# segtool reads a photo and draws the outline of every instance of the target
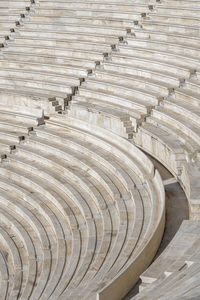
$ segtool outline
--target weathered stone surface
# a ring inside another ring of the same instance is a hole
[[[142,272],[142,284],[137,299],[189,299],[199,296],[199,243],[198,236],[200,212],[200,129],[200,74],[199,51],[200,1],[172,0],[136,0],[124,2],[120,0],[77,0],[73,1],[59,0],[30,0],[4,1],[0,2],[0,112],[0,273],[1,299],[44,300],[88,299],[115,300],[122,299],[138,280]],[[176,181],[180,183],[187,197],[191,220],[183,222],[175,237],[164,251],[146,271],[160,245],[165,225],[165,199],[164,186]],[[163,181],[154,164],[142,149],[161,162],[174,177]]]

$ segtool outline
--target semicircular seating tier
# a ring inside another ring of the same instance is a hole
[[[136,25],[132,27],[131,31],[126,37],[124,45],[119,45],[117,50],[100,64],[81,86],[73,99],[69,113],[74,116],[91,119],[95,122],[111,130],[129,138],[133,137],[139,126],[150,114],[160,114],[166,108],[176,111],[180,116],[187,113],[189,118],[195,121],[192,112],[198,112],[199,104],[199,44],[200,38],[198,25],[189,26],[193,21],[200,22],[200,7],[198,6],[193,9],[184,6],[187,1],[179,1],[183,4],[180,8],[179,2],[173,0],[174,6],[169,6],[168,1],[164,1],[160,4],[156,4],[151,12]],[[112,122],[106,122],[108,115]],[[175,18],[170,19],[171,14]],[[99,121],[104,118],[106,121]],[[160,16],[161,20],[157,21]],[[89,116],[93,113],[93,117]]]
[[[2,0],[0,4],[0,43],[1,47],[4,47],[9,40],[13,36],[15,31],[20,24],[22,24],[25,17],[29,14],[32,9],[34,5],[34,0],[33,1],[29,0],[17,0],[13,2],[12,0]]]
[[[129,0],[125,3],[121,0],[30,0],[1,1],[0,8],[0,117],[0,299],[36,300],[40,299],[61,300],[83,299],[114,300],[122,299],[137,281],[140,275],[142,280],[141,291],[135,299],[189,299],[199,296],[199,244],[198,233],[200,213],[200,32],[200,0]],[[172,242],[146,271],[156,252],[163,234],[165,218],[164,187],[160,176],[150,160],[139,148],[150,154],[161,162],[181,184],[188,198],[191,220],[183,223]]]
[[[87,76],[99,64],[116,49],[119,43],[123,43],[124,39],[134,23],[143,18],[152,10],[152,6],[145,0],[135,1],[134,8],[131,0],[125,4],[121,1],[71,1],[67,1],[35,0],[31,11],[17,27],[0,54],[0,99],[2,94],[6,95],[7,102],[14,105],[23,103],[37,107],[38,106],[44,108],[46,112],[61,111],[67,104],[71,97]]]
[[[128,278],[130,272],[140,262],[140,267],[144,270],[151,260],[157,249],[163,233],[165,217],[165,201],[163,184],[160,175],[151,162],[141,151],[124,139],[111,134],[107,139],[102,136],[106,134],[100,130],[96,133],[85,123],[76,126],[76,120],[69,119],[67,124],[66,120],[60,116],[47,120],[45,125],[36,126],[27,132],[27,126],[20,127],[17,117],[21,117],[16,112],[16,120],[10,119],[8,113],[0,131],[0,138],[6,142],[12,128],[12,141],[15,145],[2,161],[0,165],[0,213],[1,285],[1,293],[2,299],[79,299],[96,299],[96,293],[105,287],[107,283],[117,279],[119,275]],[[127,286],[131,288],[133,281],[137,282],[139,274],[137,271],[132,279],[127,281]],[[34,119],[26,115],[26,124]],[[17,140],[22,133],[25,138],[14,141],[14,136]],[[0,145],[0,153],[6,150]]]
[[[131,140],[137,145],[161,161],[180,181],[188,196],[192,218],[199,218],[199,200],[200,187],[199,183],[200,175],[199,169],[200,135],[200,100],[200,65],[199,61],[200,39],[199,27],[200,21],[200,1],[180,1],[166,0],[155,4],[147,16],[132,27],[131,32],[127,34],[124,45],[119,45],[117,50],[102,62],[82,84],[72,99],[68,111],[68,115],[80,119],[87,120],[92,124],[96,124]]]

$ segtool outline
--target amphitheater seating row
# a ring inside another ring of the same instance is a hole
[[[138,259],[148,251],[151,243],[155,244],[155,249],[142,263],[144,269],[149,262],[161,238],[164,226],[165,209],[163,184],[158,171],[155,171],[152,163],[142,152],[128,142],[111,134],[106,140],[101,137],[106,133],[100,131],[95,133],[86,123],[76,125],[77,120],[69,119],[67,124],[65,116],[56,116],[46,121],[46,125],[35,126],[7,157],[0,165],[0,220],[0,230],[1,257],[2,270],[1,285],[5,298],[15,298],[19,294],[21,299],[38,299],[42,297],[49,299],[96,299],[96,293],[121,274],[126,278],[127,269],[133,269]],[[10,120],[7,115],[7,122],[18,132],[17,123]],[[137,281],[139,274],[135,274],[133,280]],[[132,280],[126,283],[131,288]],[[1,126],[0,135],[5,130]]]
[[[148,37],[153,41],[160,40],[164,46],[167,44],[170,54],[177,57],[177,61],[170,59],[168,53],[165,59],[171,64],[177,65],[182,68],[184,68],[190,72],[189,76],[180,76],[180,85],[170,92],[168,97],[164,97],[158,106],[152,109],[151,113],[142,124],[136,135],[136,143],[141,146],[152,154],[157,156],[172,172],[176,176],[180,176],[183,187],[188,197],[190,206],[191,218],[199,218],[198,210],[199,202],[199,185],[198,183],[200,174],[198,169],[199,161],[198,152],[199,154],[199,117],[200,113],[199,108],[199,88],[200,84],[199,77],[199,58],[198,54],[199,42],[199,32],[195,29],[199,27],[192,28],[189,24],[193,25],[193,21],[198,22],[199,18],[199,13],[194,19],[187,15],[181,18],[162,18],[157,16],[157,22],[154,29],[146,26],[146,20],[144,23],[142,34],[138,35],[139,29],[136,33],[140,40]],[[185,49],[179,55],[179,45]],[[156,18],[154,13],[151,19]],[[155,47],[151,42],[150,47]],[[178,27],[172,25],[178,25]]]
[[[23,22],[24,18],[28,15],[31,10],[34,3],[34,1],[26,0],[18,0],[14,2],[10,0],[6,1],[2,0],[0,4],[0,42],[1,46],[4,46],[9,38],[15,30],[18,25]]]
[[[69,1],[65,2],[61,1],[36,1],[34,8],[24,19],[22,24],[18,28],[12,39],[7,42],[8,46],[3,48],[0,57],[1,70],[0,77],[1,81],[0,90],[6,94],[7,98],[14,102],[20,102],[20,97],[27,98],[27,102],[37,100],[46,111],[48,113],[54,111],[61,111],[67,104],[71,96],[82,83],[89,73],[113,51],[117,48],[119,43],[123,43],[124,38],[135,22],[146,17],[146,13],[151,11],[153,6],[148,4],[147,1],[136,2],[133,12],[133,5],[128,1],[126,5],[119,1],[108,4],[105,0],[101,2]]]
[[[1,268],[0,285],[3,299],[82,299],[115,300],[123,297],[137,280],[141,272],[148,266],[156,251],[162,235],[164,226],[164,192],[162,180],[150,161],[134,144],[134,143],[160,160],[180,180],[189,200],[190,218],[199,219],[200,166],[199,143],[199,27],[200,1],[171,0],[155,1],[135,0],[133,13],[133,1],[123,3],[119,0],[83,1],[59,1],[41,0],[36,2],[10,36],[0,54],[0,100],[4,107],[0,111],[0,153],[1,157],[0,172],[0,262]],[[179,299],[184,292],[187,297],[195,297],[199,291],[199,259],[198,222],[189,221],[184,223],[172,243],[156,262],[143,275],[143,289],[136,299],[163,297],[160,293],[166,293],[166,299]],[[52,115],[45,122],[42,111],[32,118],[26,111],[26,107],[45,109],[45,114],[57,111],[64,114]],[[24,112],[12,111],[6,105],[20,105]],[[67,113],[62,111],[67,104],[71,105]],[[193,245],[197,252],[191,254]],[[6,24],[4,16],[0,24]],[[11,12],[11,21],[15,13]],[[182,247],[178,248],[181,239]]]
[[[120,45],[117,52],[113,52],[111,58],[101,64],[99,68],[95,70],[81,86],[74,97],[70,108],[69,115],[87,118],[91,121],[97,123],[114,131],[118,119],[118,124],[116,131],[130,138],[134,137],[138,127],[142,122],[147,129],[147,124],[164,129],[164,125],[169,132],[177,136],[186,151],[186,157],[190,156],[191,150],[193,154],[199,147],[199,81],[198,77],[199,63],[199,49],[198,45],[199,37],[199,31],[194,38],[191,34],[184,31],[188,26],[183,24],[185,16],[192,22],[193,16],[188,13],[193,11],[187,7],[176,5],[170,7],[166,3],[160,4],[156,4],[152,13],[147,16],[147,20],[141,20],[139,28],[131,29],[132,35],[127,35],[126,39],[127,45]],[[180,32],[174,28],[171,33],[171,22],[168,22],[168,15],[171,9],[176,16],[183,15],[182,19],[175,19],[173,24],[180,23],[183,30]],[[150,24],[154,24],[154,17],[162,15],[166,17],[158,23],[155,29],[145,27],[146,21]],[[123,112],[127,119],[129,118],[128,124],[124,123],[122,118]],[[188,117],[191,121],[191,126],[187,129],[186,120]],[[194,16],[197,19],[195,12],[199,11],[198,7],[194,9]],[[107,122],[108,115],[114,120]],[[162,26],[165,26],[166,32],[162,31]],[[118,131],[118,128],[124,128],[125,130]],[[172,125],[171,131],[169,125]],[[100,116],[97,112],[101,112]]]

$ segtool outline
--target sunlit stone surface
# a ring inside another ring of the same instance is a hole
[[[97,0],[26,0],[8,1],[1,0],[0,5],[0,109],[0,300],[85,300],[121,300],[133,289],[127,299],[198,299],[200,295],[200,267],[199,263],[200,247],[199,231],[200,207],[200,57],[200,1],[172,0]],[[133,287],[140,278],[141,283],[137,294]],[[158,249],[160,255],[151,263]],[[168,200],[166,217],[165,193]],[[185,196],[188,202],[188,215],[185,203]],[[177,215],[176,221],[171,217]]]

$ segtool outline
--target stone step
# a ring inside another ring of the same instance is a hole
[[[12,150],[15,150],[16,146],[10,141],[4,139],[0,140],[0,154],[2,159],[2,155],[6,155],[10,153],[11,153]]]
[[[127,104],[125,107],[123,103],[121,105],[119,104],[115,104],[115,105],[111,103],[112,99],[109,103],[107,100],[103,101],[99,101],[98,98],[86,98],[82,96],[76,96],[75,99],[69,108],[73,111],[76,110],[76,106],[83,105],[87,105],[89,108],[91,105],[91,111],[96,107],[97,107],[101,110],[103,114],[108,115],[109,115],[113,118],[117,117],[119,115],[119,111],[125,115],[127,120],[128,117],[132,120],[127,121],[123,121],[123,117],[120,118],[120,121],[122,121],[124,129],[125,129],[126,133],[133,133],[133,131],[136,131],[138,126],[144,118],[145,113],[139,112],[137,109],[137,102],[132,105],[127,102]],[[144,107],[143,110],[145,109]],[[69,112],[72,113],[74,112]],[[125,124],[128,123],[130,124]]]
[[[22,135],[28,135],[30,131],[34,130],[33,129],[33,127],[28,127],[24,125],[21,124],[21,125],[11,123],[11,124],[8,122],[2,121],[2,118],[0,121],[0,126],[1,130],[4,130],[8,132],[13,132],[11,133],[17,132],[18,134],[20,133]]]
[[[192,92],[182,88],[177,88],[179,89],[175,89],[174,93],[174,97],[177,101],[189,104],[191,103],[191,106],[197,107],[197,110],[200,104],[199,98],[197,94],[192,93]]]
[[[144,48],[120,46],[119,53],[122,55],[135,56],[139,58],[150,59],[154,61],[161,62],[177,66],[177,67],[188,68],[189,71],[193,72],[198,68],[199,70],[199,64],[198,59],[195,59],[195,58],[168,52],[169,51],[160,51],[160,50]]]
[[[170,134],[168,128],[160,125],[160,121],[156,123],[150,120],[150,122],[143,122],[139,128],[135,138],[137,145],[138,145],[153,156],[158,158],[170,171],[175,176],[179,175],[181,170],[183,167],[183,163],[186,159],[185,151],[183,145],[180,140],[178,140],[176,136]]]
[[[144,20],[142,24],[142,28],[145,30],[152,31],[157,31],[168,32],[176,34],[181,34],[185,36],[187,35],[191,37],[200,37],[199,30],[195,25],[193,26],[186,26],[177,24],[170,24],[170,26],[167,26],[167,24],[163,22],[148,20]],[[193,19],[191,22],[192,23]]]
[[[185,135],[183,136],[181,135],[182,131],[177,128],[170,126],[164,121],[161,120],[161,119],[154,117],[148,117],[148,123],[150,123],[154,125],[155,126],[159,126],[161,130],[163,130],[169,134],[170,135],[172,135],[172,140],[176,139],[177,141],[178,139],[178,144],[181,145],[184,154],[181,154],[181,158],[184,160],[189,161],[191,161],[192,157],[197,150],[198,152],[198,147],[196,143],[189,137],[189,138]],[[181,161],[181,173],[183,169],[183,161]],[[180,175],[180,171],[178,174]]]
[[[170,76],[177,79],[188,78],[190,77],[190,71],[186,68],[185,68],[168,63],[164,61],[154,59],[154,60],[150,59],[149,57],[145,58],[133,54],[131,55],[125,55],[127,54],[122,55],[117,53],[113,53],[111,60],[113,63],[121,65],[121,64],[127,66],[134,67],[139,67],[151,70],[157,72],[163,72],[163,75]],[[121,47],[120,45],[119,50]],[[148,69],[147,67],[148,64]]]
[[[152,114],[153,120],[152,119],[153,122],[154,118],[159,121],[160,119],[161,123],[157,123],[161,125],[163,121],[163,125],[167,127],[167,124],[171,124],[171,126],[168,125],[168,130],[172,133],[177,136],[177,138],[181,140],[186,146],[188,153],[197,151],[199,143],[199,132],[198,128],[193,125],[195,124],[190,124],[192,123],[186,125],[185,121],[186,117],[181,116],[176,113],[162,107],[158,107],[160,108],[156,110],[152,110]]]
[[[132,133],[131,136],[127,135],[126,130],[122,121],[122,118],[126,117],[126,118],[130,117],[127,113],[123,112],[122,111],[112,107],[99,105],[100,104],[95,104],[84,102],[79,102],[77,103],[73,103],[68,111],[68,115],[71,117],[76,118],[82,120],[88,120],[89,123],[91,119],[93,123],[100,126],[111,131],[112,132],[118,132],[119,135],[123,137],[127,137],[132,138]]]
[[[1,106],[0,104],[0,115],[1,121],[8,122],[14,126],[17,125],[29,127],[36,126],[44,124],[44,118],[43,111],[38,109],[33,109],[32,107],[31,111],[26,108],[23,110],[24,109],[19,109],[19,107],[13,105],[11,111],[11,108],[7,105],[9,104],[3,104],[3,102]]]
[[[30,51],[30,53],[22,52],[22,53],[15,51],[17,52],[4,52],[1,56],[1,60],[4,59],[11,61],[13,60],[21,62],[32,63],[38,63],[42,65],[45,64],[51,64],[59,66],[62,65],[63,67],[67,67],[71,68],[76,67],[80,68],[93,69],[95,66],[95,60],[93,61],[89,59],[79,58],[69,58],[64,56],[60,56],[51,55],[46,56],[44,52],[44,54],[38,54],[32,55]]]
[[[190,7],[195,8],[200,7],[200,6],[199,2],[194,0],[194,1],[178,0],[163,0],[162,3],[163,5],[167,5],[175,7],[175,6],[180,7],[180,5],[185,8],[187,8],[185,7],[192,8]]]
[[[184,56],[198,59],[199,57],[199,48],[197,47],[190,47],[185,45],[181,45],[178,43],[170,43],[167,41],[158,41],[146,39],[146,40],[141,39],[137,38],[128,38],[127,41],[129,46],[132,47],[149,49],[161,51]]]
[[[153,41],[159,41],[176,44],[180,44],[184,46],[196,48],[199,42],[200,42],[200,38],[196,37],[191,37],[187,35],[184,36],[184,35],[172,33],[168,32],[164,33],[161,31],[150,31],[139,29],[134,29],[134,33],[136,37],[137,38],[142,39],[146,39],[144,40],[150,39]]]
[[[9,69],[7,64],[6,63],[7,67],[5,68],[1,68],[0,73],[0,77],[4,78],[8,78],[8,77],[14,81],[21,80],[32,81],[30,82],[39,81],[49,84],[61,86],[65,84],[66,84],[66,88],[68,85],[68,90],[71,87],[80,85],[81,79],[78,78],[72,75],[54,74],[46,72],[41,72],[41,70],[27,70],[23,69],[23,73],[22,74],[21,69],[10,68]],[[3,79],[2,82],[3,84]]]
[[[94,90],[102,92],[106,90],[106,91],[111,93],[114,95],[121,96],[132,97],[134,92],[134,98],[137,99],[143,103],[147,103],[147,107],[149,105],[157,105],[161,99],[162,98],[155,93],[151,92],[147,92],[141,89],[133,87],[132,88],[128,87],[120,86],[120,90],[116,83],[111,83],[94,79],[92,78],[88,78],[83,84],[84,87],[89,87]],[[144,102],[143,98],[144,99],[146,100]],[[144,97],[145,94],[145,99]]]
[[[92,21],[92,24],[98,24],[95,20],[103,20],[103,13],[105,13],[104,23],[101,23],[108,26],[109,25],[120,28],[120,25],[124,25],[121,27],[123,28],[125,24],[130,24],[134,21],[138,21],[145,17],[146,17],[146,12],[139,12],[135,11],[131,13],[128,11],[118,11],[116,7],[116,11],[106,10],[100,10],[96,9],[90,10],[85,9],[81,10],[71,9],[53,9],[47,8],[43,10],[35,11],[35,15],[30,15],[25,19],[23,21],[28,24],[29,20],[34,23],[52,23],[53,21],[59,25],[63,24],[68,22],[68,16],[70,22],[72,18],[77,20],[72,23],[82,24],[82,19],[88,19]],[[105,21],[108,20],[108,22]]]
[[[10,12],[6,14],[2,14],[1,12],[0,17],[1,22],[5,21],[3,20],[14,22],[21,18],[21,15],[16,13],[17,14]]]
[[[106,105],[119,106],[121,110],[122,109],[128,113],[129,109],[130,110],[130,115],[137,117],[135,118],[140,118],[139,116],[142,114],[146,114],[150,111],[151,107],[151,105],[149,104],[140,102],[132,96],[130,97],[121,97],[111,93],[106,93],[106,91],[96,91],[87,87],[81,86],[79,89],[79,93],[73,97],[72,103],[78,101],[84,101],[90,103],[97,103]],[[131,114],[131,110],[135,111],[133,112]]]
[[[22,69],[25,71],[33,72],[35,71],[43,73],[43,72],[49,75],[51,74],[55,76],[56,75],[69,76],[81,78],[86,77],[89,71],[85,68],[80,67],[76,66],[64,65],[63,63],[62,68],[61,68],[59,64],[54,64],[38,62],[33,62],[24,60],[18,60],[10,59],[8,60],[4,59],[0,60],[0,65],[2,69],[8,68],[12,70]],[[81,61],[80,64],[81,66]]]
[[[200,12],[200,8],[195,6],[195,8],[187,7],[181,6],[183,7],[175,6],[171,6],[167,5],[167,6],[160,4],[159,3],[156,7],[156,12],[159,14],[171,14],[173,12],[174,15],[178,16],[182,16],[199,17]]]
[[[10,16],[8,15],[13,16],[14,16],[14,15],[19,17],[21,13],[22,14],[23,13],[24,15],[24,12],[27,16],[28,10],[28,5],[24,6],[23,8],[19,7],[15,6],[17,7],[1,7],[0,10],[1,10],[0,13],[0,18],[1,20],[1,16],[6,16],[4,15]],[[26,3],[29,4],[30,4],[30,2]]]
[[[152,12],[153,13],[149,13],[148,15],[151,20],[156,22],[156,21],[160,23],[164,23],[165,25],[169,25],[173,27],[174,24],[185,26],[185,30],[188,26],[199,26],[200,22],[198,17],[192,17],[181,15],[183,16],[176,16],[172,14],[159,14]],[[191,1],[188,2],[188,4],[189,6]],[[166,29],[167,31],[167,28]],[[169,31],[169,28],[168,29]]]
[[[140,60],[138,63],[133,60],[135,62],[135,66],[133,65],[125,64],[110,62],[104,62],[102,66],[104,70],[118,74],[122,74],[134,76],[140,78],[144,80],[146,80],[159,83],[170,89],[171,88],[175,86],[179,86],[180,82],[177,77],[169,76],[168,74],[153,70],[148,69],[144,67],[143,68],[142,61],[140,65]]]
[[[53,30],[59,32],[75,34],[75,33],[80,34],[80,33],[105,35],[105,30],[107,34],[108,35],[114,36],[116,37],[121,36],[125,36],[127,31],[123,28],[119,27],[103,26],[99,25],[92,25],[88,26],[87,24],[77,24],[69,23],[65,22],[68,20],[65,20],[61,23],[58,22],[56,23],[53,22],[54,18],[51,22],[42,23],[44,22],[36,22],[30,21],[24,24],[24,28],[22,25],[22,29],[25,31],[26,30],[30,30],[35,31],[33,30],[51,32],[53,26]],[[99,17],[103,17],[105,13],[102,13],[102,16],[97,16],[97,18]]]
[[[188,79],[190,80],[186,80],[183,86],[184,90],[185,90],[192,93],[193,95],[197,95],[198,98],[200,94],[200,88],[199,81],[194,79]]]
[[[183,102],[183,98],[180,99],[182,100],[181,102],[176,99],[171,98],[167,98],[169,99],[163,101],[163,104],[167,109],[169,106],[170,110],[171,110],[176,112],[188,118],[189,122],[193,123],[198,127],[200,123],[199,124],[200,118],[200,107],[192,106],[191,104],[193,103],[189,102]]]
[[[65,9],[69,10],[72,9],[77,10],[81,9],[82,11],[87,10],[85,11],[101,10],[109,11],[113,12],[114,11],[118,11],[123,12],[123,11],[127,12],[131,12],[133,11],[133,7],[131,4],[117,3],[118,4],[112,3],[104,3],[98,2],[100,3],[90,2],[85,2],[81,1],[77,2],[67,1],[67,3],[63,2],[57,2],[59,1],[55,2],[48,2],[48,4],[44,2],[40,2],[40,8],[51,9],[55,10],[58,9]],[[148,6],[144,4],[140,4],[136,3],[134,6],[134,10],[136,12],[146,12],[149,8]]]
[[[3,129],[3,127],[0,132],[0,139],[4,141],[13,144],[11,143],[16,144],[18,144],[23,140],[25,139],[25,135],[22,135],[20,131],[16,131],[13,133]]]
[[[50,112],[61,111],[63,107],[65,100],[64,100],[67,95],[59,92],[57,90],[56,95],[57,96],[52,97],[52,91],[41,89],[37,88],[37,92],[34,92],[33,88],[25,88],[25,87],[17,89],[12,89],[8,86],[4,86],[3,88],[0,88],[0,96],[1,102],[5,103],[5,105],[22,107],[22,110],[26,111],[27,108],[29,111],[34,110],[45,110],[45,114],[49,114]],[[44,123],[44,118],[40,119],[42,120],[38,119],[40,125]],[[20,115],[16,117],[23,118],[25,117]],[[59,105],[55,106],[58,100],[59,104]],[[48,98],[50,94],[52,98]]]
[[[31,4],[29,0],[18,1],[18,0],[14,3],[11,1],[4,1],[2,0],[0,6],[0,8],[5,8],[9,9],[12,8],[10,9],[19,8],[25,8],[26,6],[30,6]]]
[[[38,88],[37,89],[37,93],[35,93],[35,95],[41,91],[41,95],[45,95],[45,93],[47,98],[49,95],[54,96],[50,93],[53,93],[58,96],[62,97],[66,97],[67,95],[72,93],[73,89],[71,86],[64,85],[63,83],[58,84],[49,82],[42,82],[39,80],[34,79],[15,78],[11,78],[8,76],[5,76],[1,77],[0,89],[16,90],[20,91],[21,88],[22,93],[27,91],[30,94],[34,95],[34,89]]]
[[[11,33],[10,28],[2,28],[0,32],[1,40],[2,38],[4,42],[5,40],[5,39],[9,34],[9,37]]]
[[[158,98],[168,96],[170,88],[164,83],[159,83],[158,81],[154,80],[149,80],[148,78],[148,82],[144,77],[144,79],[138,76],[135,76],[131,74],[127,74],[121,73],[118,74],[109,70],[108,71],[104,69],[102,70],[95,70],[94,77],[95,80],[99,80],[116,84],[123,87],[130,87],[142,90],[147,91],[151,94],[159,95]]]
[[[94,18],[91,16],[70,16],[72,15],[68,13],[68,10],[54,10],[40,9],[39,11],[35,11],[34,15],[31,19],[30,18],[31,22],[38,20],[38,21],[42,19],[42,23],[44,23],[44,17],[49,18],[46,20],[50,21],[53,19],[59,21],[58,16],[55,15],[56,12],[60,12],[59,13],[60,20],[62,20],[61,16],[67,18],[67,23],[74,24],[86,24],[96,26],[108,26],[122,28],[129,28],[133,26],[133,21],[129,20],[111,17],[109,18],[98,17]],[[141,20],[142,18],[141,14],[137,14],[133,12],[133,16],[134,15],[136,20]],[[51,18],[51,11],[54,15],[54,17],[52,16]],[[28,19],[24,20],[25,24]],[[22,30],[24,30],[23,27]]]
[[[57,48],[53,49],[50,47],[29,46],[24,47],[23,45],[19,45],[15,44],[15,49],[11,48],[7,48],[3,50],[3,55],[7,54],[8,53],[21,53],[21,55],[25,53],[26,54],[35,53],[36,57],[38,55],[44,55],[48,57],[49,55],[55,57],[60,56],[73,59],[83,59],[85,58],[89,60],[98,61],[102,61],[103,59],[103,54],[99,51],[89,51],[82,49],[74,49],[69,47],[67,48]]]
[[[5,20],[0,20],[0,30],[2,30],[2,31],[6,29],[8,29],[10,31],[11,28],[15,28],[16,27],[16,23],[20,18],[19,16],[18,20],[13,21]]]
[[[37,37],[35,38],[26,38],[16,37],[14,42],[18,45],[20,45],[24,44],[28,47],[32,46],[36,47],[38,46],[42,48],[42,46],[55,48],[56,47],[62,49],[66,49],[70,47],[72,49],[81,49],[89,51],[95,51],[105,53],[109,53],[111,50],[111,45],[103,44],[101,41],[100,43],[96,42],[88,41],[76,40],[74,41],[70,39],[66,40],[65,39],[59,40],[49,39],[45,38],[41,39]]]
[[[118,44],[119,40],[118,36],[107,35],[92,33],[87,33],[89,34],[79,32],[79,33],[74,34],[73,32],[62,32],[50,30],[44,32],[41,30],[26,30],[22,31],[20,28],[20,30],[16,35],[16,37],[21,39],[22,37],[26,43],[26,39],[34,38],[47,39],[59,40],[60,41],[65,40],[78,41],[82,41],[94,43],[100,43],[112,45]]]

